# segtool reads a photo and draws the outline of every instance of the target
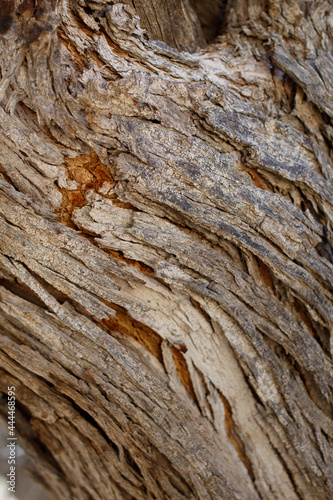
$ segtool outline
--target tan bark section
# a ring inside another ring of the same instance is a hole
[[[128,2],[45,1],[4,2],[0,14],[1,81],[0,86],[0,323],[1,416],[5,416],[7,386],[17,387],[17,430],[30,455],[36,459],[36,476],[58,499],[140,499],[329,499],[332,495],[332,320],[333,316],[332,189],[332,145],[330,55],[333,26],[328,2],[237,2],[226,5],[222,35],[198,53],[181,52],[147,35]],[[178,47],[170,19],[163,15],[163,27],[179,49],[189,43],[182,31]],[[188,39],[199,41],[195,19]],[[138,11],[153,2],[134,2]],[[156,10],[156,18],[148,16],[151,27],[163,12]],[[185,1],[182,21],[190,15]]]

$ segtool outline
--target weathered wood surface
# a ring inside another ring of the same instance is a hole
[[[11,2],[1,3],[0,162],[0,233],[1,413],[5,415],[7,386],[17,386],[17,428],[30,455],[39,458],[35,476],[59,499],[185,498],[214,499],[330,499],[333,493],[332,356],[333,300],[332,205],[332,50],[333,20],[330,1],[232,2],[225,10],[221,37],[195,54],[180,52],[157,39],[153,17],[143,22],[151,34],[143,32],[132,6],[110,1],[50,0]],[[195,13],[190,11],[188,36],[200,46],[205,45]],[[133,2],[139,13],[152,1]],[[183,32],[174,45],[187,43]],[[161,34],[170,21],[161,18]]]

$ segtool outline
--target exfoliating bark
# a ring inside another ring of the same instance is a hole
[[[203,20],[199,2],[184,2],[180,20],[188,30],[177,34],[171,13],[168,19],[158,7],[153,18],[148,8],[152,1],[116,2],[68,0],[3,2],[0,15],[1,74],[0,91],[0,327],[1,415],[6,416],[7,387],[16,386],[17,431],[29,455],[36,460],[36,477],[57,499],[142,499],[328,499],[332,497],[332,382],[333,260],[332,245],[332,18],[329,1],[259,1],[222,3],[219,23]],[[164,0],[163,7],[174,8],[174,0]],[[218,2],[210,2],[206,13],[213,12]],[[157,32],[157,19],[164,20]]]

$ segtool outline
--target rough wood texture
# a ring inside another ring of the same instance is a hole
[[[162,40],[170,46],[182,51],[196,52],[194,51],[205,46],[205,42],[201,25],[195,11],[192,9],[190,0],[159,0],[157,3],[156,0],[117,0],[112,3],[127,4],[133,7],[140,18],[140,23],[141,27],[146,29],[150,37],[156,40]]]
[[[208,47],[192,55],[147,37],[132,7],[116,2],[69,0],[28,0],[1,3],[0,162],[0,231],[1,413],[5,415],[7,386],[17,386],[17,428],[30,456],[36,459],[36,477],[57,499],[147,499],[329,499],[333,496],[332,456],[333,317],[332,186],[332,50],[333,20],[329,1],[232,1],[226,9],[222,35]],[[143,1],[135,7],[156,3]]]

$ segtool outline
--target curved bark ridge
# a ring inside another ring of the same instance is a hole
[[[0,212],[1,336],[1,390],[15,384],[18,398],[18,428],[31,455],[38,456],[45,466],[38,479],[63,498],[166,498],[327,499],[332,495],[332,344],[332,194],[330,81],[326,76],[331,29],[310,38],[304,26],[331,25],[331,18],[323,7],[295,19],[273,0],[264,16],[254,13],[241,21],[231,9],[228,23],[243,23],[194,56],[147,38],[132,8],[115,2],[46,1],[20,9],[2,38],[0,130],[1,152]],[[296,60],[295,53],[303,43],[305,53]]]

